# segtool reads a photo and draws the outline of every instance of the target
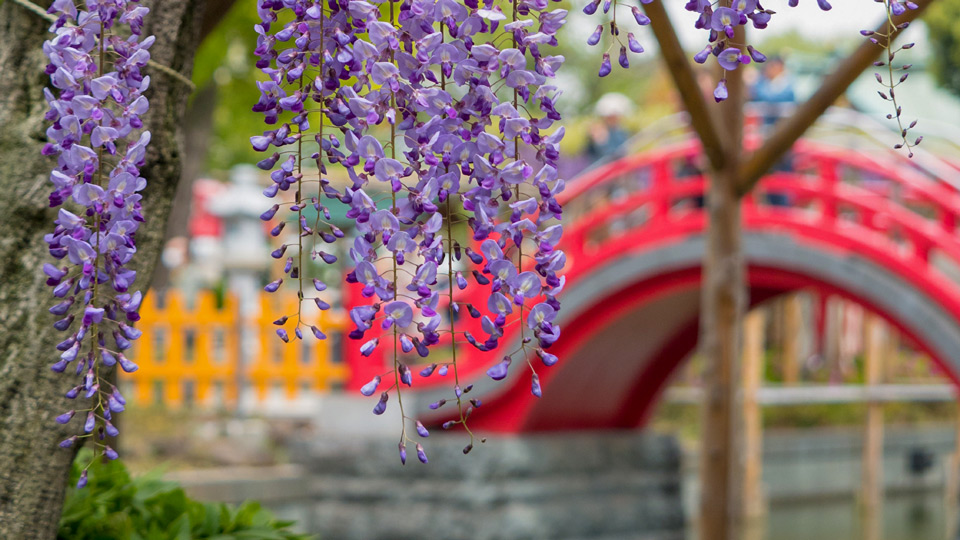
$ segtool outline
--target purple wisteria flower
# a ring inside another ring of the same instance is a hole
[[[735,0],[728,6],[716,6],[704,0],[689,0],[684,9],[700,14],[695,24],[697,28],[709,30],[709,44],[694,56],[696,63],[704,63],[711,54],[717,58],[717,62],[724,71],[736,70],[740,65],[755,61],[762,64],[767,58],[749,44],[734,42],[736,27],[752,22],[754,28],[761,29],[765,28],[773,12],[763,8],[757,0]],[[725,79],[721,79],[714,91],[714,97],[717,102],[724,101],[728,96]],[[747,50],[749,54],[741,52]]]
[[[736,48],[727,48],[720,53],[717,57],[718,62],[723,69],[731,71],[737,69],[737,68],[741,62],[741,57],[740,50]]]
[[[885,89],[877,92],[882,99],[891,103],[893,112],[886,115],[887,120],[895,120],[902,141],[894,145],[895,149],[906,148],[908,157],[912,158],[914,154],[913,147],[918,146],[924,137],[917,137],[911,141],[908,133],[917,125],[917,119],[907,124],[902,117],[902,106],[898,103],[896,93],[898,87],[907,81],[912,64],[902,64],[896,67],[894,60],[899,52],[913,48],[914,43],[907,43],[894,50],[893,45],[893,38],[896,31],[906,29],[910,23],[904,22],[896,25],[893,18],[903,14],[909,9],[918,9],[918,5],[912,1],[890,0],[883,2],[887,12],[886,27],[883,33],[869,30],[862,30],[861,34],[869,39],[873,43],[879,45],[881,37],[886,53],[880,61],[874,62],[874,67],[882,68],[883,74],[879,70],[874,74],[877,81]]]
[[[123,394],[103,376],[115,364],[130,373],[138,367],[122,354],[141,333],[128,324],[137,321],[142,294],[131,289],[137,274],[128,266],[136,252],[136,232],[143,220],[140,192],[147,186],[140,174],[150,136],[141,119],[150,106],[143,94],[151,80],[140,72],[148,62],[154,37],[141,37],[143,18],[149,11],[135,0],[88,0],[79,8],[70,0],[55,0],[47,11],[58,18],[51,28],[53,36],[42,45],[49,62],[47,69],[54,90],[43,90],[49,108],[45,119],[50,122],[43,154],[58,158],[50,177],[53,188],[49,198],[51,208],[61,206],[52,232],[44,236],[50,253],[59,263],[43,265],[55,298],[61,299],[49,311],[61,318],[53,326],[69,335],[58,347],[61,356],[51,369],[63,373],[72,363],[82,383],[65,394],[70,399],[90,399],[81,433],[62,442],[61,446],[68,447],[81,438],[92,437],[97,454],[113,459],[118,455],[101,441],[118,433],[110,422],[112,414],[124,410]],[[73,410],[56,418],[59,423],[68,423],[75,414]],[[78,486],[86,484],[85,473]]]
[[[733,43],[736,27],[750,23],[757,29],[766,28],[774,12],[763,7],[758,0],[734,0],[727,5],[719,5],[709,0],[688,0],[684,6],[686,10],[698,14],[694,27],[709,31],[708,45],[694,56],[696,63],[704,63],[711,55],[716,56],[719,64],[727,71],[736,69],[740,64],[765,61],[766,57],[747,43]],[[640,27],[649,24],[650,20],[641,10],[639,6],[622,4],[617,0],[589,0],[583,9],[584,14],[605,18],[587,38],[587,43],[592,46],[601,43],[605,35],[609,36],[611,43],[601,54],[601,62],[598,75],[603,77],[612,73],[613,65],[611,61],[610,48],[619,47],[618,63],[626,69],[629,65],[628,51],[642,54],[643,48],[632,33],[628,32],[626,43],[622,41],[620,26],[624,18],[619,19],[611,13],[622,7],[629,9],[634,20]],[[718,87],[714,94],[718,102],[727,98],[725,88]],[[817,0],[821,9],[829,10],[832,6],[825,0]],[[898,10],[907,4],[895,0],[891,9]],[[789,0],[789,6],[797,6],[797,0]],[[648,4],[653,0],[640,0],[640,4]],[[742,50],[747,50],[749,54],[743,54]],[[602,10],[597,9],[602,5]]]
[[[256,3],[261,22],[254,27],[258,36],[256,64],[268,80],[257,82],[261,96],[252,111],[264,114],[264,122],[272,128],[250,138],[252,148],[263,153],[275,147],[272,154],[259,162],[257,167],[270,172],[271,185],[264,190],[264,195],[277,201],[260,216],[263,221],[279,221],[271,230],[271,236],[280,239],[272,257],[284,260],[284,276],[265,285],[267,293],[280,290],[284,282],[295,283],[301,304],[296,313],[278,321],[278,327],[292,323],[293,332],[281,327],[276,332],[281,340],[303,339],[303,328],[308,327],[316,339],[326,339],[326,334],[306,318],[307,309],[328,310],[331,304],[316,294],[327,290],[324,282],[307,274],[313,262],[336,264],[338,256],[318,248],[321,243],[333,244],[345,234],[330,221],[332,216],[322,200],[343,197],[328,181],[326,164],[344,162],[339,128],[344,111],[361,106],[359,101],[348,106],[338,96],[342,81],[360,69],[360,62],[350,51],[350,9],[359,9],[354,3],[324,7],[323,3],[311,0],[283,1],[263,0]],[[288,222],[296,223],[296,230],[285,229]],[[383,82],[390,76],[388,70],[381,73]]]
[[[559,92],[550,82],[565,59],[551,53],[567,13],[542,0],[519,0],[507,11],[496,4],[439,0],[319,2],[315,0],[259,0],[258,65],[270,81],[258,83],[262,95],[253,110],[262,112],[271,129],[250,138],[254,149],[274,152],[260,163],[274,181],[264,195],[277,200],[262,218],[276,220],[287,205],[298,223],[297,240],[277,246],[273,257],[284,260],[286,277],[302,283],[304,242],[326,227],[324,219],[306,220],[327,213],[320,200],[333,198],[344,204],[356,235],[345,248],[346,281],[355,286],[361,301],[350,309],[350,338],[360,342],[359,353],[393,365],[361,388],[363,396],[382,392],[373,412],[385,413],[391,392],[401,401],[401,387],[416,384],[410,366],[437,346],[450,348],[449,360],[416,370],[421,377],[457,373],[457,349],[471,345],[484,352],[498,347],[511,318],[525,318],[539,303],[557,309],[565,256],[558,250],[560,207],[555,198],[565,188],[556,168],[563,131],[555,105]],[[506,356],[543,354],[560,329],[517,324],[521,347]],[[450,400],[456,402],[458,419],[452,425],[464,424],[471,410],[465,395],[471,387],[454,386]],[[486,290],[496,301],[489,313],[461,300],[476,290]],[[328,164],[344,167],[350,182],[338,190],[326,178]],[[408,419],[404,417],[399,450],[405,463]],[[483,255],[459,242],[480,242]],[[635,53],[643,49],[631,35],[628,48]],[[454,233],[465,225],[465,239]],[[279,279],[267,290],[280,290]],[[540,341],[531,346],[527,333]],[[418,457],[427,460],[418,444]],[[307,196],[307,185],[317,188]]]
[[[627,43],[623,42],[619,24],[615,16],[610,21],[599,24],[587,40],[588,45],[596,45],[601,42],[604,35],[609,35],[612,42],[611,47],[619,47],[618,63],[624,68],[629,68],[629,59],[627,51],[639,54],[643,52],[643,48],[632,32],[627,32]],[[650,24],[650,20],[637,5],[629,5],[630,12],[637,25],[645,26]],[[612,72],[612,64],[609,52],[602,52],[601,63],[598,75],[603,78]],[[603,0],[602,16],[608,14],[611,9],[615,12],[617,8],[621,6],[617,0]],[[597,13],[597,9],[602,0],[591,0],[583,9],[584,14],[593,15]],[[654,0],[640,0],[642,4],[648,4]]]

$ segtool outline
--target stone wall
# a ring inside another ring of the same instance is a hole
[[[258,500],[284,518],[297,520],[302,530],[319,533],[322,540],[481,540],[486,539],[681,540],[684,514],[680,502],[683,493],[689,518],[696,507],[696,454],[681,457],[674,439],[651,434],[623,433],[568,434],[518,437],[493,436],[466,456],[462,455],[463,437],[436,432],[427,440],[430,464],[421,466],[411,448],[407,466],[400,467],[394,439],[364,437],[356,434],[332,436],[329,429],[324,436],[296,442],[290,450],[297,464],[268,467],[233,467],[168,474],[200,499],[233,502]],[[764,438],[764,491],[770,505],[770,525],[785,539],[816,537],[794,531],[796,519],[815,519],[821,538],[848,538],[859,482],[862,428],[767,431]],[[884,452],[885,513],[889,527],[917,527],[917,503],[898,503],[897,497],[926,497],[936,510],[923,506],[927,521],[941,519],[942,497],[947,455],[955,448],[955,431],[950,426],[887,427]],[[920,448],[933,459],[923,472],[910,472],[910,455]]]
[[[237,501],[249,498],[258,499],[284,517],[298,520],[304,530],[319,533],[322,540],[533,540],[682,540],[684,521],[681,499],[680,451],[673,437],[625,432],[621,433],[585,433],[514,437],[496,435],[463,456],[464,437],[435,433],[428,439],[429,465],[420,464],[411,448],[406,466],[401,468],[394,440],[334,441],[327,437],[296,442],[291,451],[297,465],[266,469],[236,469],[229,475],[213,472],[177,476],[193,495],[203,499]]]

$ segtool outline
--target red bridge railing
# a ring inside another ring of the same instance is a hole
[[[863,152],[802,139],[787,158],[743,200],[743,227],[746,232],[778,231],[829,250],[841,250],[867,257],[941,302],[960,321],[960,239],[957,235],[960,192],[944,178],[921,169],[891,152]],[[562,195],[565,231],[561,246],[567,254],[567,291],[588,279],[594,270],[627,253],[636,253],[705,232],[705,165],[700,144],[690,139],[604,164],[571,181]],[[392,367],[392,352],[385,348],[368,358],[360,357],[351,346],[346,355],[351,368],[350,388],[356,388]],[[467,345],[457,348],[461,378],[479,377],[499,357],[497,352],[483,353]],[[453,384],[436,376],[426,379],[415,376],[415,388],[426,389]],[[480,336],[478,321],[463,316],[456,326]],[[486,301],[481,290],[460,300],[485,307]],[[501,341],[506,346],[516,338],[509,329]]]

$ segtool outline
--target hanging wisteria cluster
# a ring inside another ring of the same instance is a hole
[[[344,158],[338,138],[324,135],[324,126],[330,121],[323,113],[328,102],[340,87],[340,79],[356,75],[350,64],[326,52],[320,44],[343,39],[348,12],[335,3],[326,17],[319,4],[304,2],[263,1],[258,3],[258,11],[263,22],[258,26],[257,66],[269,79],[258,84],[262,96],[252,110],[264,114],[266,124],[280,126],[250,140],[256,151],[267,151],[271,146],[278,149],[257,164],[260,168],[271,172],[272,183],[263,194],[278,201],[260,216],[265,221],[273,221],[280,212],[281,217],[269,233],[274,237],[283,237],[286,224],[282,214],[291,215],[296,228],[296,240],[285,242],[270,254],[273,258],[284,260],[284,276],[295,283],[300,301],[297,313],[275,320],[277,336],[287,343],[291,338],[286,328],[291,321],[294,339],[303,339],[303,328],[307,327],[318,340],[327,338],[320,327],[304,322],[303,302],[310,300],[321,310],[328,310],[331,305],[318,295],[327,288],[321,279],[306,277],[310,260],[331,264],[337,261],[336,255],[317,248],[316,239],[330,245],[343,236],[342,231],[330,222],[330,212],[322,203],[321,196],[339,196],[326,179],[326,162],[337,163]],[[264,290],[272,293],[280,290],[284,277],[268,283]],[[312,134],[316,149],[308,154],[304,147]],[[278,23],[278,15],[288,15],[291,19],[285,24]],[[315,113],[316,129],[311,129],[311,113]],[[273,26],[281,28],[276,34],[269,33]],[[312,210],[312,217],[304,212]]]
[[[713,92],[714,98],[718,103],[728,98],[725,72],[737,69],[741,64],[745,65],[753,61],[761,63],[766,61],[766,56],[749,44],[734,42],[735,34],[734,28],[741,25],[752,24],[755,29],[766,29],[773,12],[763,8],[757,0],[734,0],[728,4],[715,7],[707,0],[690,0],[684,8],[699,15],[695,24],[696,28],[709,30],[708,44],[693,57],[696,62],[702,64],[713,54],[724,73]],[[831,9],[830,4],[824,0],[818,0],[819,7],[823,10]],[[798,4],[798,0],[790,0],[789,5],[793,8]]]
[[[694,25],[698,29],[709,30],[708,44],[694,56],[694,61],[701,64],[713,55],[724,72],[734,70],[741,64],[748,64],[752,61],[763,63],[767,58],[750,44],[734,42],[734,30],[737,26],[751,24],[758,29],[766,28],[774,12],[765,8],[756,0],[729,0],[719,3],[709,0],[689,0],[683,8],[698,15]],[[644,51],[632,32],[627,34],[627,44],[623,44],[617,19],[617,7],[629,8],[636,23],[642,26],[648,25],[650,20],[637,5],[620,5],[617,0],[593,0],[582,9],[587,15],[595,15],[602,2],[602,14],[610,14],[610,22],[599,24],[587,42],[591,46],[600,42],[605,33],[611,36],[611,48],[620,45],[619,62],[622,67],[628,67],[627,49],[639,54]],[[725,76],[721,76],[714,91],[714,98],[718,103],[728,97]],[[610,49],[603,53],[599,75],[606,76],[611,72]],[[819,7],[824,10],[832,9],[827,0],[818,0]],[[788,0],[792,8],[798,4],[798,0]],[[653,0],[638,0],[642,4],[649,4]]]
[[[619,46],[618,63],[624,68],[629,68],[628,50],[637,54],[644,52],[643,48],[632,32],[627,33],[625,45],[620,35],[620,27],[617,22],[617,9],[619,5],[616,0],[591,0],[582,10],[588,15],[595,15],[602,2],[602,14],[611,14],[611,20],[606,24],[602,23],[598,25],[586,42],[591,46],[599,44],[606,32],[611,36],[611,44],[602,54],[602,60],[598,75],[603,78],[612,72],[612,66],[610,52]],[[631,5],[630,10],[632,16],[638,25],[645,26],[649,24],[650,20],[640,9],[639,5]],[[654,0],[639,0],[644,4],[648,4]]]
[[[725,73],[752,62],[763,63],[767,57],[751,45],[734,41],[736,27],[751,24],[756,29],[765,30],[775,12],[763,7],[758,0],[688,0],[683,8],[698,15],[694,25],[698,29],[709,30],[708,44],[693,56],[695,62],[703,64],[713,55],[723,72],[713,92],[714,99],[718,102],[728,99]],[[916,120],[904,126],[901,107],[896,103],[895,88],[906,81],[910,64],[894,66],[893,62],[896,52],[914,47],[911,43],[893,50],[891,37],[896,30],[904,30],[910,22],[896,24],[892,18],[918,6],[910,0],[873,0],[884,5],[887,17],[887,31],[878,35],[876,31],[864,30],[860,33],[879,45],[879,38],[884,38],[886,58],[873,65],[888,68],[886,76],[876,73],[876,79],[887,91],[878,91],[881,98],[893,104],[894,112],[887,115],[887,119],[896,119],[902,141],[893,148],[906,148],[909,157],[913,157],[912,148],[920,143],[922,136],[910,142],[907,132],[916,125]],[[609,20],[599,24],[587,40],[588,45],[594,46],[602,41],[604,35],[610,35],[610,45],[602,54],[599,76],[604,77],[613,71],[609,53],[619,45],[619,64],[626,69],[629,65],[627,50],[640,54],[644,50],[632,32],[628,32],[625,45],[617,19],[618,7],[628,8],[637,24],[644,26],[651,22],[636,4],[619,4],[617,0],[590,0],[582,10],[588,15],[595,15],[602,4],[602,14],[609,14]],[[833,8],[827,0],[817,0],[818,7],[825,12]],[[799,0],[788,0],[788,6],[797,7]],[[648,4],[654,0],[638,0],[640,4]]]
[[[905,22],[898,25],[894,22],[893,17],[903,14],[909,9],[919,8],[914,2],[898,0],[876,0],[884,3],[887,14],[887,18],[885,31],[878,35],[876,31],[866,30],[860,32],[872,42],[879,45],[879,38],[883,38],[885,51],[883,59],[874,63],[875,67],[887,67],[885,76],[879,72],[874,73],[877,82],[885,87],[885,91],[878,91],[879,96],[892,104],[894,112],[886,115],[888,120],[896,119],[901,141],[893,147],[897,149],[906,148],[909,157],[913,157],[913,147],[919,145],[923,136],[915,138],[912,142],[908,139],[908,132],[916,126],[918,120],[914,120],[905,126],[902,117],[902,107],[897,103],[896,94],[896,89],[907,80],[911,64],[894,65],[895,56],[898,52],[912,48],[915,43],[908,43],[897,48],[893,47],[891,36],[897,30],[903,30],[909,26],[909,22]]]
[[[469,386],[461,387],[457,369],[458,347],[471,346],[483,351],[496,350],[508,326],[517,325],[516,347],[487,372],[493,379],[504,379],[511,361],[539,356],[549,366],[557,359],[545,350],[557,339],[556,313],[565,257],[556,247],[562,233],[556,196],[565,186],[555,167],[563,128],[550,131],[560,117],[553,104],[560,93],[549,84],[564,58],[549,54],[567,13],[543,0],[520,0],[511,4],[488,0],[398,0],[374,4],[366,1],[260,0],[258,66],[269,80],[260,84],[262,97],[255,107],[274,128],[250,139],[255,149],[265,151],[272,145],[278,149],[260,164],[275,181],[264,195],[280,199],[261,217],[270,222],[284,206],[297,215],[297,250],[284,264],[285,275],[303,284],[304,240],[318,234],[328,243],[341,236],[322,204],[324,197],[345,203],[357,233],[350,246],[346,282],[356,284],[365,300],[350,310],[351,338],[361,342],[360,352],[368,357],[384,348],[393,365],[361,388],[364,395],[380,394],[372,412],[382,415],[392,394],[401,412],[400,459],[405,462],[408,442],[415,445],[419,460],[428,462],[422,444],[406,435],[409,423],[421,438],[430,436],[426,428],[403,412],[402,388],[414,385],[414,370],[422,377],[453,375],[450,402],[457,404],[456,418],[443,427],[463,426],[474,442],[466,421],[479,400],[468,400]],[[489,301],[485,307],[461,303],[461,293],[476,287],[489,287]],[[327,178],[327,165],[343,165],[350,185],[338,191]],[[457,329],[465,314],[481,321],[483,336]],[[465,225],[474,248],[461,245],[456,237]],[[319,217],[309,223],[302,211],[310,205]],[[280,289],[282,279],[267,285],[268,292]],[[273,254],[281,259],[286,251],[286,243]],[[532,393],[541,395],[534,372]],[[311,251],[331,264],[336,258]],[[283,220],[272,231],[281,235]],[[294,335],[301,338],[297,316]],[[317,291],[326,287],[314,279]],[[417,360],[434,356],[435,362]]]
[[[79,376],[79,384],[68,391],[66,396],[84,403],[56,418],[65,425],[76,415],[83,419],[82,432],[63,441],[60,446],[68,448],[84,438],[93,438],[96,457],[117,458],[117,452],[103,441],[119,433],[111,422],[111,415],[124,410],[125,401],[119,390],[104,377],[117,363],[126,373],[138,369],[123,353],[141,333],[130,325],[137,320],[142,293],[130,290],[137,274],[127,266],[136,251],[135,235],[142,218],[139,193],[147,183],[139,174],[151,136],[140,121],[149,106],[143,94],[151,82],[140,71],[147,64],[153,37],[142,38],[141,31],[147,9],[134,0],[87,0],[79,10],[72,0],[55,0],[48,11],[58,18],[50,29],[55,35],[42,46],[49,61],[47,72],[57,93],[44,89],[50,108],[45,118],[52,123],[46,132],[50,142],[43,147],[43,154],[58,158],[50,177],[53,187],[49,199],[51,207],[60,207],[54,230],[44,237],[57,264],[45,264],[43,270],[58,302],[48,311],[62,318],[53,325],[68,336],[58,346],[60,358],[51,368],[59,373],[69,370]],[[87,483],[86,468],[79,477],[79,488]]]

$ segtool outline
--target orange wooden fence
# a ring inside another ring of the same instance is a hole
[[[241,325],[236,299],[228,296],[219,310],[213,293],[203,291],[189,305],[178,291],[169,291],[162,297],[152,293],[147,295],[141,308],[142,320],[136,325],[144,333],[129,356],[141,367],[136,373],[122,375],[121,379],[128,389],[130,399],[137,404],[192,405],[230,407],[236,403],[239,384],[254,391],[258,401],[279,396],[292,400],[305,392],[320,392],[341,387],[347,376],[347,367],[340,359],[339,336],[345,322],[342,314],[329,311],[308,313],[303,317],[308,324],[317,324],[329,337],[320,342],[307,330],[305,340],[283,343],[275,334],[274,320],[297,312],[296,296],[262,294],[260,316]],[[241,368],[242,376],[238,377],[240,334],[243,330],[259,332],[259,354],[252,355],[253,361]]]

